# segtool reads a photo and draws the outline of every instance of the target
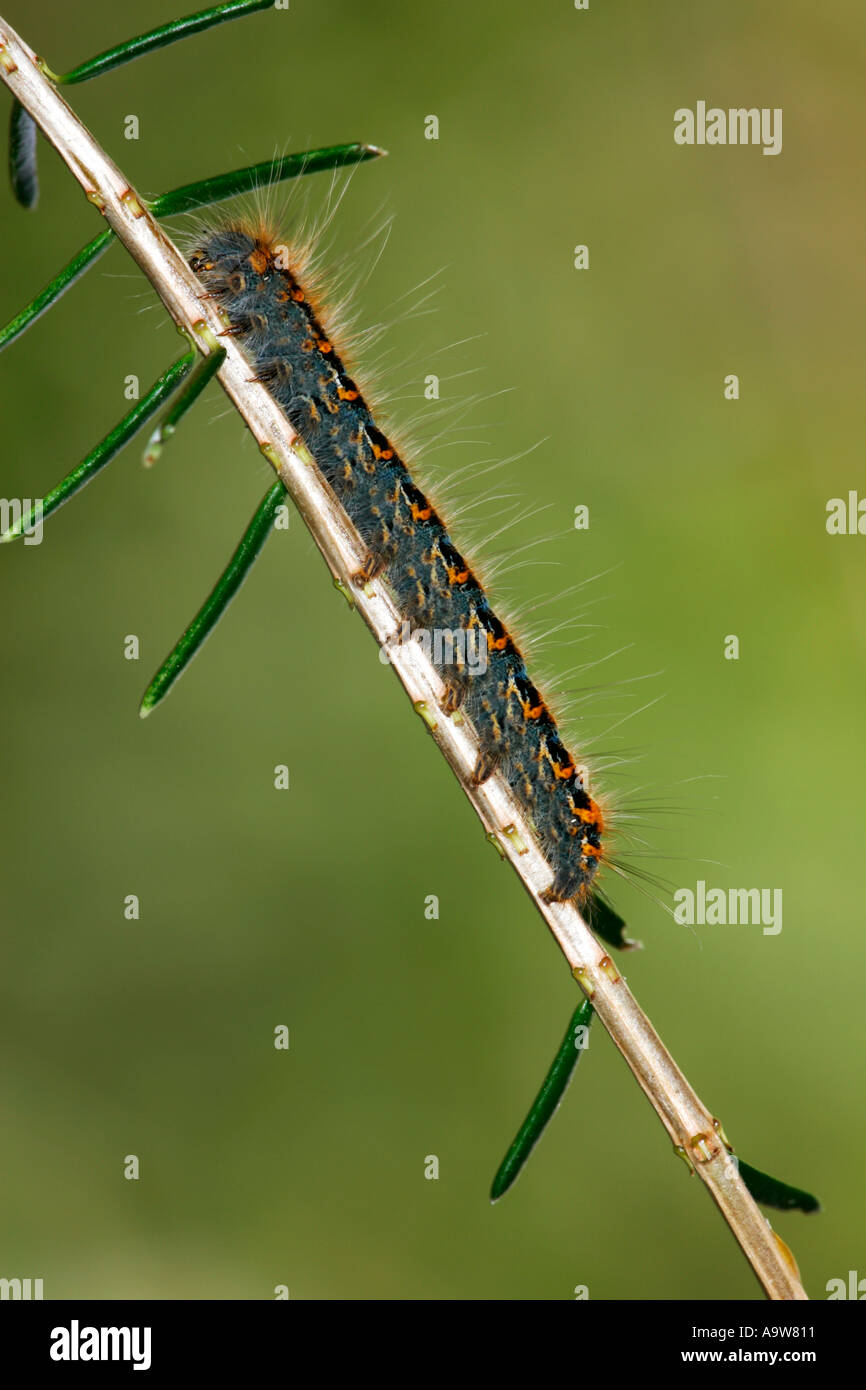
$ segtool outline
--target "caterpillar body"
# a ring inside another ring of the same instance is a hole
[[[465,714],[476,732],[480,750],[473,779],[478,785],[497,770],[504,775],[529,821],[554,875],[546,896],[551,901],[594,901],[588,892],[602,856],[603,814],[587,790],[586,775],[564,745],[554,716],[528,674],[523,655],[502,620],[495,614],[484,588],[448,534],[446,526],[375,418],[329,335],[315,292],[306,280],[303,252],[293,253],[264,226],[233,222],[198,234],[189,262],[207,294],[217,302],[259,381],[269,391],[303,441],[360,536],[366,550],[365,562],[354,579],[360,585],[381,574],[390,586],[402,616],[415,630],[461,632],[483,650],[484,662],[469,662],[463,646],[434,662],[445,687],[443,710]]]

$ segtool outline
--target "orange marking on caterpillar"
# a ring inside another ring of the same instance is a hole
[[[543,702],[534,706],[532,706],[528,700],[519,699],[523,713],[525,718],[536,720],[545,712],[545,706]]]

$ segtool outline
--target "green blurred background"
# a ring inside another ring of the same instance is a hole
[[[356,172],[332,229],[350,283],[376,254],[351,252],[386,216],[395,219],[386,252],[357,292],[361,323],[397,318],[419,283],[441,269],[435,315],[409,318],[387,335],[394,420],[424,416],[423,376],[441,371],[445,413],[416,433],[445,438],[420,475],[440,484],[458,467],[539,447],[497,475],[456,487],[452,508],[486,486],[515,495],[523,518],[492,550],[520,552],[497,586],[514,608],[599,575],[586,591],[533,615],[544,626],[591,606],[585,644],[564,631],[540,651],[541,667],[561,677],[576,661],[608,662],[561,685],[610,684],[571,712],[577,745],[630,759],[605,784],[623,810],[651,801],[644,868],[673,884],[783,888],[784,929],[681,927],[631,885],[607,884],[647,949],[623,960],[635,994],[743,1157],[821,1195],[823,1214],[775,1216],[814,1298],[830,1278],[865,1271],[862,1021],[864,538],[826,535],[826,500],[866,486],[862,462],[864,291],[861,101],[866,20],[859,4],[655,5],[371,4],[292,2],[290,11],[245,18],[69,92],[72,105],[146,194],[290,149],[355,139],[383,144],[391,157]],[[145,683],[208,589],[268,482],[268,469],[215,386],[151,474],[134,446],[46,527],[44,544],[1,553],[3,602],[2,1276],[43,1277],[46,1297],[267,1298],[283,1283],[295,1298],[568,1299],[584,1283],[593,1299],[758,1298],[759,1288],[698,1180],[690,1178],[601,1028],[560,1113],[516,1189],[491,1209],[488,1183],[577,1002],[569,972],[514,878],[485,843],[472,813],[359,621],[336,594],[301,522],[274,536],[243,594],[169,701],[143,725],[136,712]],[[43,494],[124,412],[123,377],[150,382],[177,352],[176,336],[147,286],[117,246],[0,363],[4,496]],[[54,155],[43,148],[41,208],[27,215],[4,196],[1,319],[5,322],[98,227],[98,219]],[[186,10],[165,0],[69,4],[8,0],[6,15],[56,70]],[[784,108],[784,152],[676,147],[672,112],[697,102]],[[328,175],[309,180],[303,204],[315,213],[327,202]],[[495,524],[481,510],[457,534],[481,539]],[[454,420],[448,407],[508,389]],[[590,505],[590,531],[570,529],[576,504]],[[273,789],[274,764],[289,764],[291,791]],[[723,377],[740,375],[741,400],[723,400]],[[575,244],[590,245],[590,270],[572,269]],[[275,1025],[291,1028],[290,1052],[273,1050]],[[726,634],[740,636],[740,661],[722,659]],[[141,661],[122,658],[128,633],[140,638]],[[138,143],[122,138],[128,113],[140,116]],[[122,1177],[128,1153],[142,1162],[139,1182]],[[140,921],[122,915],[128,893],[140,895]],[[423,139],[429,113],[440,117],[439,142]],[[440,921],[424,920],[429,893],[440,896]],[[440,1157],[440,1180],[423,1178],[429,1153]]]

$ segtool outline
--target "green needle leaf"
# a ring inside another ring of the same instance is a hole
[[[57,83],[68,84],[84,82],[164,46],[222,23],[273,7],[273,0],[228,0],[228,2],[167,23],[142,35],[128,40],[88,60],[65,74],[55,77]]]
[[[628,937],[626,924],[624,920],[598,890],[588,890],[585,901],[586,919],[592,931],[605,943],[619,949],[626,950],[641,949],[641,943]]]
[[[174,402],[150,437],[143,458],[144,465],[149,468],[156,462],[162,451],[163,444],[175,431],[179,423],[218,371],[226,357],[226,349],[218,346],[206,357],[200,358],[190,373],[187,383],[178,394]]]
[[[297,176],[344,167],[382,156],[386,152],[375,146],[357,143],[351,143],[291,154],[185,185],[158,196],[147,204],[154,217],[160,218],[192,210]]]
[[[574,1012],[563,1040],[529,1112],[497,1172],[491,1188],[491,1202],[497,1201],[514,1183],[559,1104],[588,1040],[588,1030],[594,1012],[590,1000],[583,1000]],[[582,1031],[578,1038],[574,1035],[579,1027]]]
[[[106,229],[85,246],[41,292],[0,331],[0,351],[33,324],[89,267],[103,253],[114,238],[112,229]]]
[[[805,1191],[784,1183],[738,1159],[739,1173],[746,1187],[756,1202],[779,1210],[799,1210],[807,1213],[820,1210],[820,1202],[815,1196]]]
[[[191,369],[197,354],[190,351],[164,373],[148,392],[121,421],[45,498],[36,501],[30,511],[0,537],[0,544],[16,539],[55,511],[84,486],[108,463],[157,410]]]
[[[196,654],[244,582],[272,530],[277,511],[287,493],[282,481],[276,481],[264,496],[230,561],[208,597],[148,686],[141,703],[140,716],[144,719],[166,695]]]
[[[12,105],[10,124],[9,171],[14,196],[21,206],[29,210],[35,209],[38,202],[39,190],[36,150],[37,127],[33,119],[17,100]]]

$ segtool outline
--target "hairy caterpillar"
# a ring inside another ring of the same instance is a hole
[[[198,235],[189,263],[209,296],[217,302],[259,381],[283,410],[346,511],[366,548],[365,564],[353,578],[360,585],[381,574],[389,584],[405,621],[414,630],[462,635],[465,642],[434,650],[434,662],[446,688],[442,708],[449,714],[460,709],[476,730],[480,751],[473,778],[477,786],[497,769],[506,777],[533,828],[554,875],[547,893],[549,901],[586,900],[602,855],[603,813],[587,790],[586,777],[564,745],[553,714],[529,676],[522,653],[489,602],[485,590],[449,536],[447,527],[374,417],[333,342],[315,291],[308,282],[306,253],[289,249],[264,222],[233,221]],[[473,645],[482,659],[471,659]]]

